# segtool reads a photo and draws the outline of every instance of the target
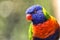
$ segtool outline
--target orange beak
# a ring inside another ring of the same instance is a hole
[[[32,18],[31,14],[27,14],[26,17],[27,20],[30,21],[32,20]]]

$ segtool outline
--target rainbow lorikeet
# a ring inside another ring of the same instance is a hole
[[[30,27],[29,30],[29,39],[32,40],[57,40],[57,39],[59,36],[59,25],[55,18],[49,14],[47,12],[42,6],[38,5],[34,5],[30,7],[26,10],[26,19],[30,21],[31,21]]]

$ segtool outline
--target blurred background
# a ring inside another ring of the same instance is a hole
[[[57,6],[55,5],[56,4],[56,1],[55,0],[0,0],[0,40],[28,40],[28,29],[29,29],[29,25],[30,23],[27,22],[25,18],[25,11],[26,11],[26,9],[30,6],[35,4],[38,4],[42,6],[47,10],[47,12],[54,16],[54,17],[56,17],[57,20],[60,19],[57,17],[58,15],[56,13],[57,13],[57,10],[56,9],[57,9]],[[56,8],[56,9],[55,8]],[[57,16],[56,15],[57,15]]]

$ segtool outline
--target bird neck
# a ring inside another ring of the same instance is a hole
[[[45,9],[44,7],[43,10],[42,10],[47,20],[48,19],[50,18],[50,13],[49,15]]]

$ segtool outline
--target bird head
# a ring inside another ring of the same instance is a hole
[[[42,22],[46,21],[46,18],[44,14],[42,8],[43,10],[42,6],[38,5],[34,5],[30,7],[26,10],[26,19],[32,21],[34,25],[35,24],[42,23]]]

